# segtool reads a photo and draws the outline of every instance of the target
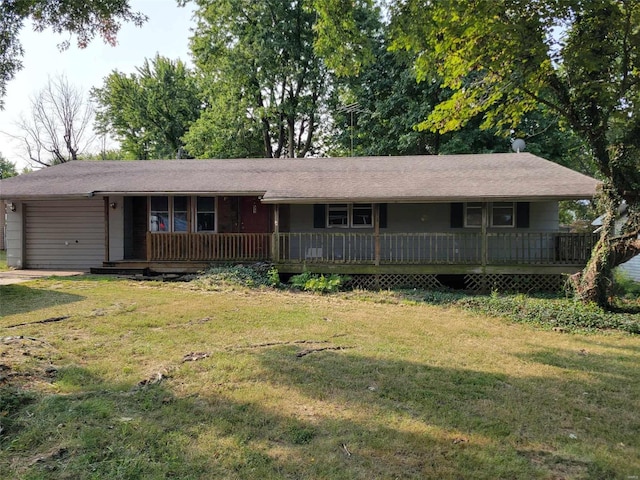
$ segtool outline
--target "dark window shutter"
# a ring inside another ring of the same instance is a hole
[[[379,204],[379,227],[382,228],[387,228],[387,205],[388,204],[384,203],[383,204]]]
[[[516,205],[516,228],[529,228],[530,224],[530,202],[518,202]]]
[[[450,208],[450,224],[451,228],[464,228],[464,203],[451,203]]]
[[[326,228],[326,205],[322,204],[314,204],[314,212],[313,216],[314,228]]]

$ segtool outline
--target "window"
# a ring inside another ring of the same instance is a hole
[[[491,213],[491,226],[496,227],[514,227],[515,224],[514,219],[515,218],[514,211],[514,202],[499,202],[492,204]]]
[[[327,219],[326,224],[328,228],[364,228],[373,226],[373,211],[372,204],[336,204],[332,205],[328,205],[327,212]]]
[[[488,205],[488,226],[493,227],[507,228],[515,226],[515,204],[512,202],[497,202],[484,205]],[[464,227],[477,228],[482,227],[483,217],[483,204],[480,202],[470,202],[465,204],[464,209]]]
[[[150,197],[150,223],[149,227],[151,232],[165,232],[170,231],[169,216],[169,197]]]
[[[373,226],[373,221],[372,204],[354,204],[352,208],[353,215],[352,216],[352,227],[369,227]]]
[[[189,225],[188,219],[188,215],[189,197],[173,197],[173,232],[187,232]]]
[[[348,204],[337,204],[335,205],[329,205],[327,211],[327,227],[348,227],[349,224],[348,219]]]
[[[465,204],[465,227],[482,227],[482,203],[478,202]]]
[[[215,231],[215,197],[197,197],[197,204],[196,223],[198,232]]]
[[[198,197],[178,196],[174,197],[162,196],[149,197],[149,232],[191,232],[195,231],[210,232],[215,231],[215,197]]]

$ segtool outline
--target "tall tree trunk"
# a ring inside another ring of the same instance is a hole
[[[577,298],[584,302],[593,302],[604,308],[609,308],[613,284],[613,269],[619,265],[640,254],[640,227],[631,214],[627,223],[630,227],[622,234],[616,234],[616,220],[620,203],[615,194],[610,190],[602,193],[601,200],[605,207],[600,237],[593,250],[589,261],[584,270],[572,278]]]

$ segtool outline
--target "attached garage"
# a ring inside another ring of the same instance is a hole
[[[24,204],[25,254],[25,267],[39,269],[88,269],[102,264],[105,254],[105,235],[104,204],[102,198],[71,200],[29,201]]]

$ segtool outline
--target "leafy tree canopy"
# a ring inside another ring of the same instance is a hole
[[[137,68],[137,72],[129,75],[115,71],[105,78],[103,86],[92,90],[92,95],[97,105],[96,122],[99,132],[110,133],[121,142],[121,150],[128,159],[150,159],[187,157],[188,153],[184,148],[183,137],[191,125],[199,117],[201,109],[201,97],[195,76],[180,59],[175,61],[157,55],[152,61],[146,60],[142,67]]]
[[[18,175],[15,163],[11,162],[3,157],[0,153],[0,179],[12,177]]]
[[[84,48],[97,36],[101,36],[106,43],[115,44],[117,34],[123,21],[140,25],[146,21],[146,16],[138,12],[132,12],[128,0],[55,0],[3,0],[0,4],[0,110],[3,106],[3,98],[6,93],[6,85],[22,67],[21,58],[24,52],[19,40],[19,34],[26,20],[31,20],[35,31],[41,31],[49,27],[58,33],[68,32],[77,36],[77,43],[80,48]],[[60,43],[60,49],[69,47],[69,41]]]
[[[269,157],[300,157],[322,153],[322,145],[318,142],[322,115],[326,115],[326,102],[331,90],[335,71],[348,65],[355,70],[362,64],[361,54],[353,51],[370,36],[366,25],[353,26],[370,13],[368,1],[351,2],[316,0],[299,0],[288,2],[277,0],[194,0],[198,7],[196,12],[197,24],[191,47],[207,96],[207,110],[186,137],[189,148],[198,156],[229,156],[230,152]],[[325,22],[330,12],[337,13],[342,3],[355,16],[338,26]],[[334,51],[321,41],[342,35],[346,35],[339,44],[344,64],[338,65],[328,58],[337,58]],[[256,145],[262,145],[257,153]]]

